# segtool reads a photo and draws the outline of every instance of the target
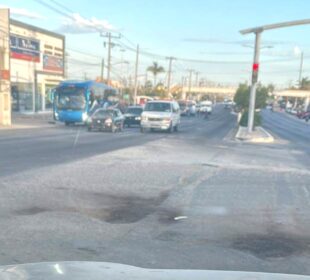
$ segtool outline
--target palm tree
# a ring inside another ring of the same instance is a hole
[[[157,76],[160,72],[161,73],[165,72],[164,68],[161,66],[159,66],[157,62],[153,62],[153,65],[149,66],[147,69],[147,71],[151,72],[153,74],[154,78],[154,89],[156,86],[156,82]]]

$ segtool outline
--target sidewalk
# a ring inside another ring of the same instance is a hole
[[[51,111],[47,111],[49,112],[28,113],[12,113],[12,125],[10,126],[4,126],[0,125],[0,131],[7,130],[18,129],[22,129],[37,128],[49,126],[53,123],[54,123],[53,116]]]
[[[237,139],[241,140],[245,142],[256,143],[270,143],[274,142],[274,137],[264,129],[261,127],[255,127],[254,131],[251,133],[248,132],[247,127],[245,127],[239,126],[239,128],[235,137]]]

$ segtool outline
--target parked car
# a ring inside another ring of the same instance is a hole
[[[114,109],[98,109],[87,119],[87,123],[88,131],[96,130],[103,131],[109,131],[114,132],[123,130],[124,118],[124,117],[120,110],[118,109],[112,108]]]
[[[304,112],[306,113],[304,114],[303,119],[307,121],[307,123],[310,119],[310,111],[306,111],[308,112]]]
[[[146,104],[143,112],[141,116],[141,133],[148,129],[154,130],[155,129],[169,131],[167,132],[177,131],[180,123],[180,108],[178,103],[174,101],[151,101]]]
[[[141,121],[141,115],[143,111],[143,108],[140,106],[129,106],[126,111],[124,117],[125,115],[124,125],[126,125],[129,127],[132,125],[140,125]]]
[[[300,119],[305,119],[310,115],[310,111],[298,111],[296,116]]]

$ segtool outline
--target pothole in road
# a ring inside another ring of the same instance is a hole
[[[44,212],[50,211],[50,209],[38,207],[29,207],[31,208],[20,209],[13,212],[17,215],[19,215],[23,216],[23,215],[27,216],[34,215]]]
[[[79,212],[91,217],[113,224],[121,224],[134,223],[144,218],[157,210],[157,208],[168,196],[168,192],[162,192],[159,196],[151,198],[145,198],[137,196],[118,196],[100,193],[87,194],[82,200],[86,199],[92,201],[94,206],[101,206],[94,208],[76,208],[74,212]]]
[[[299,238],[295,237],[288,237],[284,235],[278,234],[274,234],[270,235],[248,235],[243,237],[239,237],[232,242],[232,247],[237,250],[242,251],[248,252],[254,255],[259,258],[263,259],[270,258],[281,258],[299,254],[309,249],[310,244],[310,240],[303,240]]]

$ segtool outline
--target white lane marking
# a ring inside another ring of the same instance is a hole
[[[75,148],[76,144],[77,144],[80,133],[80,128],[79,128],[76,134],[76,136],[73,144],[73,148]]]

